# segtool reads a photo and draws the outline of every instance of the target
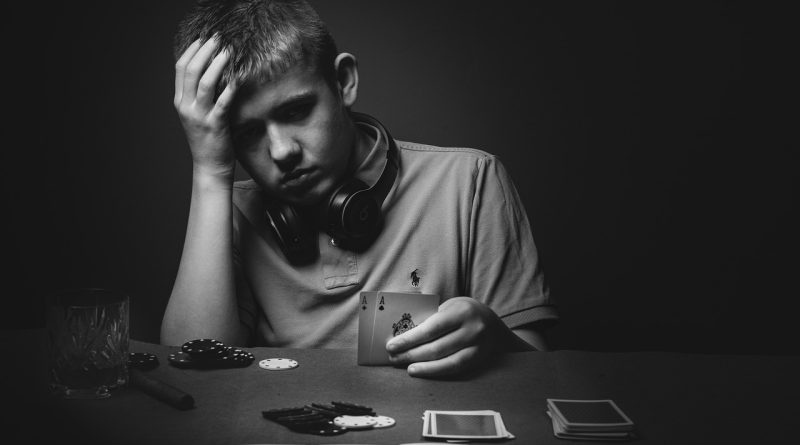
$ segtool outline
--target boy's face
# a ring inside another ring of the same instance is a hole
[[[341,97],[316,70],[296,67],[274,80],[261,84],[247,84],[240,87],[229,113],[231,128],[237,159],[254,180],[270,195],[294,205],[307,206],[316,204],[329,195],[346,172],[354,149],[354,132]]]

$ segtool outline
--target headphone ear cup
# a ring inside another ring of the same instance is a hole
[[[369,188],[363,181],[356,179],[351,179],[338,188],[332,195],[329,202],[327,218],[328,222],[328,234],[338,242],[351,243],[361,241],[365,241],[374,235],[380,227],[382,219],[380,209]]]
[[[278,243],[284,254],[291,263],[296,264],[302,264],[310,261],[314,259],[316,255],[316,237],[314,232],[308,229],[293,207],[272,202],[267,202],[265,206],[265,213]]]

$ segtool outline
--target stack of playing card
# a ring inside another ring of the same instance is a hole
[[[427,438],[458,440],[480,439],[484,440],[493,439],[514,439],[513,435],[506,429],[499,412],[489,410],[473,411],[447,411],[425,410],[423,420],[423,436]]]
[[[581,400],[547,399],[547,414],[551,417],[555,436],[559,438],[570,439],[607,440],[627,440],[633,438],[634,424],[631,420],[613,401],[608,399],[600,400]]]

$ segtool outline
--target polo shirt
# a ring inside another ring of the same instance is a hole
[[[468,296],[486,304],[511,328],[558,317],[554,302],[545,284],[528,218],[511,179],[497,157],[477,149],[438,147],[396,140],[399,166],[395,180],[381,207],[385,222],[381,232],[365,251],[353,252],[336,246],[325,232],[318,233],[319,255],[314,262],[297,266],[287,262],[266,219],[262,191],[253,180],[236,181],[233,193],[234,256],[237,296],[241,321],[250,328],[252,345],[297,348],[354,348],[357,343],[359,295],[361,291],[419,292],[439,295],[441,302],[456,296]],[[370,185],[377,181],[385,165],[388,146],[376,129],[364,123],[358,123],[360,129],[373,136],[375,144],[354,175]]]

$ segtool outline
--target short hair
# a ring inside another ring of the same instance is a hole
[[[304,0],[198,0],[197,4],[180,23],[175,39],[175,60],[196,40],[206,41],[216,34],[221,41],[215,55],[226,48],[231,52],[231,58],[220,79],[217,94],[232,80],[241,83],[250,81],[263,82],[273,80],[293,68],[298,67],[316,69],[332,87],[336,84],[335,59],[338,53],[335,42],[329,31],[314,9]]]

